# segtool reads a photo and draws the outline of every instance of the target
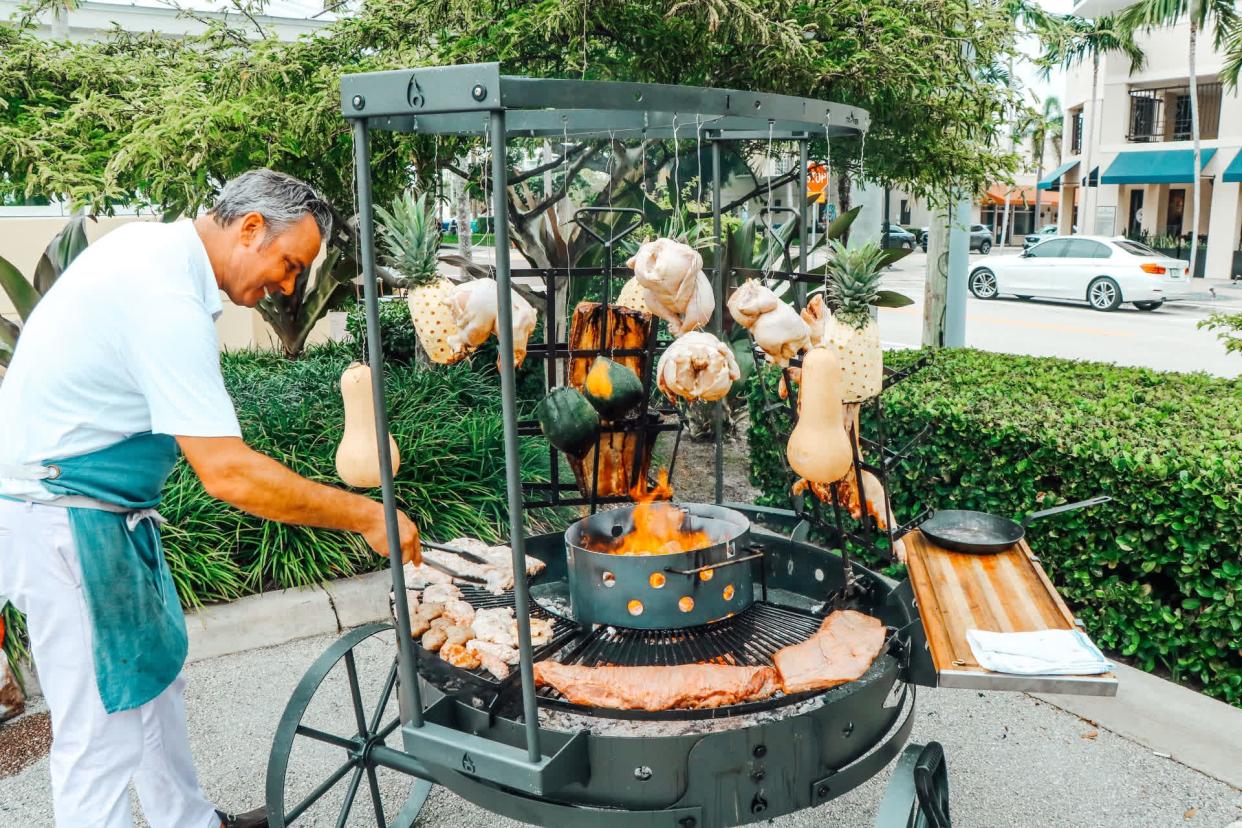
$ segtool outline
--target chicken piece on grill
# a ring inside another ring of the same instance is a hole
[[[510,667],[519,661],[519,652],[516,648],[508,647],[490,642],[481,641],[477,639],[473,639],[466,644],[467,649],[476,654],[480,661],[482,668],[490,673],[498,680],[505,680],[511,671]]]
[[[721,399],[727,395],[732,385],[740,376],[740,370],[732,350],[712,334],[700,331],[693,331],[682,336],[668,346],[657,365],[658,388],[671,400],[681,398],[690,401],[713,401]]]
[[[445,603],[444,608],[444,616],[450,620],[456,625],[463,626],[468,626],[473,622],[476,612],[473,606],[463,600],[453,600]]]
[[[471,670],[478,669],[481,665],[481,659],[478,654],[468,649],[464,643],[446,642],[439,651],[440,657],[454,666],[464,669]]]
[[[779,298],[772,290],[755,279],[745,281],[730,297],[727,305],[734,320],[748,330],[757,345],[773,361],[782,367],[787,367],[790,359],[798,355],[801,350],[810,347],[810,330],[807,324],[793,307]]]
[[[430,584],[423,591],[421,598],[422,602],[446,604],[453,601],[461,600],[463,595],[460,589],[452,583],[445,583],[443,584]]]
[[[823,621],[818,631],[805,641],[779,650],[773,657],[785,693],[790,695],[803,692],[822,690],[859,679],[868,669],[885,646],[886,627],[879,619],[851,610],[840,610],[832,613]]]
[[[427,650],[433,652],[437,652],[446,643],[447,637],[446,628],[442,627],[432,627],[423,635],[420,642],[422,647]]]
[[[448,346],[456,351],[472,351],[482,345],[490,335],[498,335],[498,285],[494,279],[484,278],[464,282],[453,287],[446,300],[451,315],[458,330],[448,336]],[[520,367],[526,355],[529,338],[536,324],[536,311],[522,296],[511,290],[512,322],[515,366]]]
[[[649,311],[667,322],[671,333],[677,337],[710,321],[715,302],[710,282],[702,272],[702,257],[694,248],[668,238],[661,238],[644,243],[626,264],[634,270],[637,282],[644,288],[643,301]]]
[[[551,642],[553,635],[553,629],[551,623],[544,619],[535,617],[530,617],[530,632],[533,646],[540,646]],[[516,619],[510,625],[509,632],[515,642],[519,640]]]
[[[477,609],[473,626],[476,634],[475,638],[481,641],[512,647],[516,646],[516,637],[510,633],[510,628],[514,620],[513,608],[508,607]]]
[[[716,664],[698,664],[659,666],[610,666],[594,667],[567,665],[552,661],[539,661],[533,666],[536,684],[553,687],[571,703],[611,709],[636,709],[654,711],[682,708],[711,708],[768,698],[779,689],[779,679],[775,669],[767,666],[740,666]]]

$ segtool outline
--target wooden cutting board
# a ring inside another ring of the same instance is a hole
[[[996,673],[982,668],[975,659],[965,636],[968,629],[1002,632],[1021,632],[1051,629],[1076,629],[1075,619],[1024,540],[1001,553],[979,554],[955,552],[936,545],[916,529],[904,537],[909,575],[941,687],[1010,690],[1109,696],[1117,694],[1117,678],[1111,673],[1087,676],[1024,676]]]

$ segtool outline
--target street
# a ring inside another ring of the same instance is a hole
[[[1196,299],[1169,303],[1154,312],[1145,312],[1126,305],[1110,313],[1094,311],[1084,303],[1049,300],[1023,301],[1009,296],[986,301],[967,296],[966,344],[971,347],[1000,352],[1101,361],[1173,371],[1203,371],[1226,378],[1242,375],[1242,355],[1228,354],[1213,332],[1196,328],[1198,322],[1217,310],[1242,312],[1242,283],[1213,282],[1209,285],[1195,279]],[[882,287],[903,293],[916,301],[911,307],[880,310],[881,336],[885,344],[918,347],[921,338],[926,255],[918,249],[891,269]],[[997,249],[988,256],[971,254],[971,265],[1003,254]],[[1212,300],[1207,287],[1214,287],[1218,298]]]

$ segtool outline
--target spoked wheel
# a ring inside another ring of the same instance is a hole
[[[996,277],[993,272],[986,268],[980,268],[972,273],[969,282],[969,289],[976,298],[983,299],[991,299],[996,297],[998,293]]]
[[[1116,309],[1122,303],[1122,294],[1117,282],[1108,277],[1099,277],[1090,283],[1087,290],[1087,301],[1095,310],[1108,312]]]
[[[401,807],[418,796],[425,797],[430,785],[419,780],[411,791],[411,777],[374,765],[370,751],[390,739],[394,746],[400,742],[395,634],[391,624],[371,624],[352,631],[335,642],[313,664],[296,687],[278,725],[267,767],[266,796],[270,828],[284,828],[301,819],[301,824],[349,826],[411,824],[403,818],[410,809]],[[365,783],[366,796],[357,797]]]

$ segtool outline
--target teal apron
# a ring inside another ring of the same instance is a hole
[[[81,569],[82,583],[93,631],[93,655],[98,689],[105,709],[110,713],[136,708],[157,697],[180,674],[187,652],[188,643],[183,612],[163,551],[159,529],[162,519],[156,510],[164,483],[176,462],[177,448],[174,437],[143,432],[100,450],[73,457],[51,459],[31,468],[47,490],[59,496],[49,504],[66,507]]]

